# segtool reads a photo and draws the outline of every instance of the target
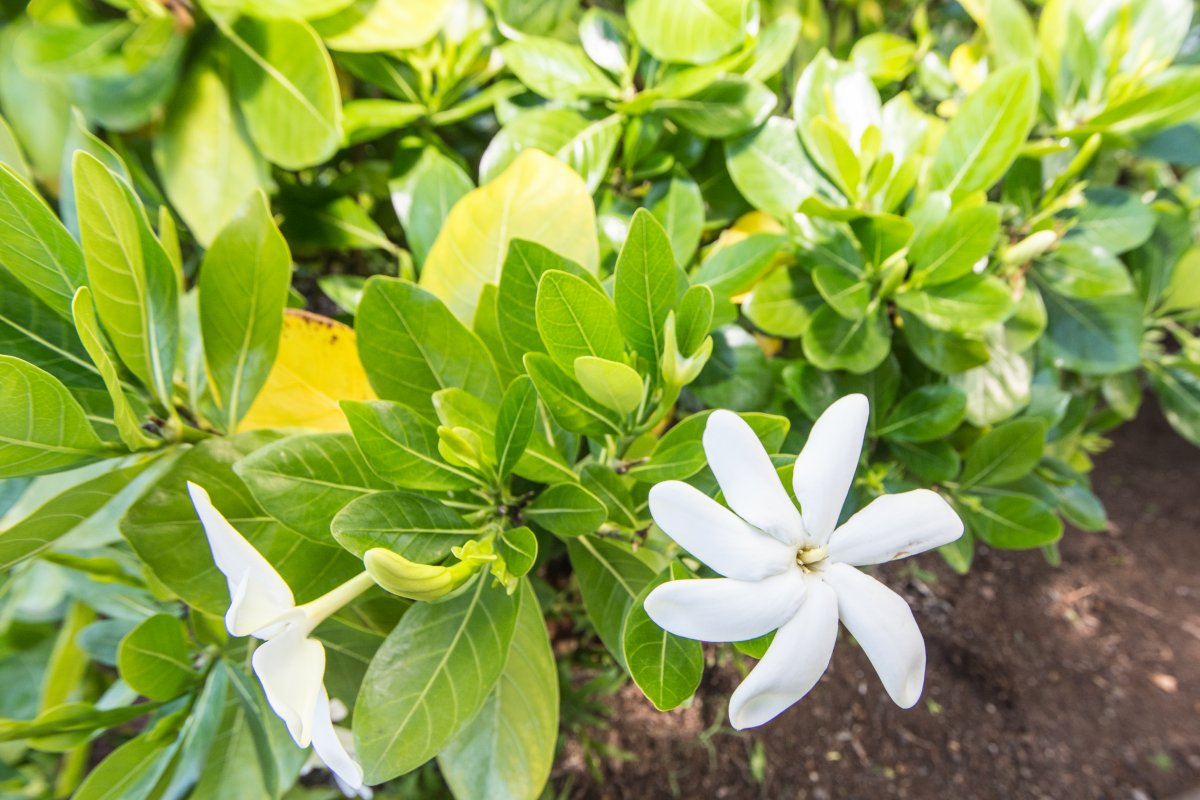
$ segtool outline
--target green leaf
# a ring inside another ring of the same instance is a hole
[[[1003,176],[1016,158],[1036,118],[1039,91],[1037,70],[1032,62],[1020,62],[997,70],[963,102],[957,114],[948,124],[930,165],[927,191],[945,191],[956,201],[975,192],[987,190]]]
[[[187,480],[206,488],[215,506],[282,576],[300,603],[311,600],[361,571],[361,563],[338,547],[317,545],[269,516],[233,471],[233,464],[259,448],[279,439],[279,434],[255,431],[229,437],[208,439],[189,450],[135,502],[120,522],[120,531],[152,574],[188,605],[212,615],[224,615],[230,601],[225,579],[213,564],[210,547],[186,490]]]
[[[519,376],[507,389],[499,407],[496,424],[495,449],[497,472],[501,480],[507,478],[524,454],[534,429],[538,414],[537,394],[532,382],[527,376]]]
[[[144,458],[126,466],[99,475],[72,486],[48,500],[26,516],[0,532],[0,570],[7,571],[17,564],[34,557],[54,546],[57,541],[94,518],[98,518],[102,511],[128,486],[156,460],[152,458]]]
[[[895,457],[911,472],[919,478],[930,483],[939,483],[952,480],[956,477],[961,466],[961,459],[958,453],[950,443],[944,440],[939,440],[923,443],[914,443],[892,439],[887,443]]]
[[[771,271],[755,287],[742,306],[743,313],[757,328],[770,335],[791,338],[803,336],[811,324],[812,317],[824,302],[807,271],[799,268],[780,267]]]
[[[575,483],[562,483],[547,488],[527,506],[524,513],[525,519],[536,524],[561,537],[580,537],[594,532],[607,520],[607,510],[604,504],[592,493]]]
[[[959,373],[986,363],[989,359],[989,352],[984,342],[978,337],[962,336],[937,330],[927,325],[915,315],[902,311],[903,330],[908,344],[921,362],[940,373],[947,374]]]
[[[1185,363],[1173,363],[1163,364],[1147,362],[1147,373],[1158,397],[1167,420],[1176,431],[1190,442],[1200,447],[1200,365]]]
[[[625,653],[622,636],[627,615],[642,592],[655,578],[654,570],[623,547],[587,536],[568,539],[567,549],[587,614],[608,651],[621,665],[625,667]]]
[[[1037,465],[1042,456],[1046,438],[1046,425],[1041,419],[1018,419],[998,426],[975,442],[967,452],[961,482],[964,487],[979,485],[997,485],[1011,482],[1025,476]]]
[[[287,244],[274,224],[266,197],[260,193],[251,197],[241,211],[225,225],[205,253],[198,282],[199,298],[199,315],[209,386],[215,402],[222,413],[225,431],[234,431],[264,384],[274,362],[278,347],[291,273],[291,258]]]
[[[997,66],[1037,58],[1037,38],[1029,13],[1019,0],[968,0],[962,5],[986,35],[989,48],[996,58]]]
[[[907,395],[892,409],[885,421],[875,432],[877,436],[913,442],[927,442],[947,436],[957,428],[963,419],[967,401],[965,393],[956,386],[940,384],[920,387]]]
[[[702,262],[692,277],[693,284],[705,284],[711,288],[714,296],[724,302],[750,289],[771,265],[784,243],[783,237],[774,234],[756,233],[734,243],[714,249]]]
[[[1072,298],[1087,299],[1112,295],[1128,295],[1134,291],[1134,283],[1125,265],[1109,251],[1098,246],[1084,244],[1081,239],[1067,238],[1052,252],[1037,261],[1036,269],[1043,282],[1059,293]]]
[[[547,352],[536,324],[536,297],[541,277],[550,270],[559,270],[582,277],[590,274],[577,265],[541,245],[515,238],[509,246],[500,277],[497,298],[497,321],[508,357],[519,365],[527,352]]]
[[[1026,355],[1012,351],[1005,333],[996,334],[989,332],[986,336],[990,358],[987,363],[950,377],[951,382],[966,394],[966,418],[971,424],[982,427],[998,423],[1010,418],[1030,403],[1033,374]]]
[[[913,266],[913,276],[927,285],[949,283],[970,274],[977,263],[988,256],[1000,238],[1001,209],[996,204],[958,208],[936,225],[920,228],[909,249],[908,259]]]
[[[536,562],[538,554],[538,542],[536,534],[528,527],[523,526],[505,530],[497,541],[497,553],[504,561],[505,567],[509,574],[515,577],[522,577],[530,571]]]
[[[0,397],[5,398],[0,410],[0,478],[5,478],[60,471],[97,458],[105,451],[105,447],[90,425],[83,409],[62,383],[42,369],[9,355],[0,355]]]
[[[1168,68],[1145,79],[1137,89],[1129,92],[1079,128],[1081,133],[1096,131],[1122,135],[1144,136],[1194,118],[1200,107],[1200,69],[1193,65]]]
[[[558,368],[550,357],[541,353],[528,353],[524,359],[524,365],[542,401],[557,423],[568,430],[579,433],[601,436],[621,433],[621,423],[614,413],[593,401],[575,380]]]
[[[1013,313],[1015,303],[1010,288],[996,276],[972,274],[949,283],[942,283],[919,290],[898,293],[894,299],[901,308],[919,317],[928,325],[936,329],[960,333],[978,333],[1003,321]]]
[[[455,797],[500,798],[536,798],[540,796],[553,766],[559,723],[559,701],[557,668],[537,596],[528,581],[522,581],[518,594],[519,606],[513,635],[500,677],[478,713],[438,754],[438,766]]]
[[[684,128],[702,137],[714,139],[726,139],[739,136],[764,123],[772,113],[778,101],[774,92],[758,81],[732,75],[717,79],[699,91],[686,97],[656,100],[653,109],[665,111],[669,118]]]
[[[841,316],[849,320],[860,320],[867,314],[870,301],[870,285],[861,277],[838,268],[821,264],[815,267],[811,273],[814,285],[827,304]]]
[[[704,655],[701,642],[673,635],[660,628],[644,610],[644,603],[651,591],[671,578],[673,566],[668,566],[643,588],[632,604],[626,617],[622,634],[623,649],[628,670],[637,685],[658,710],[665,711],[678,707],[694,694],[703,675]]]
[[[381,137],[393,131],[406,128],[424,118],[429,113],[425,105],[378,98],[363,98],[347,101],[343,107],[343,127],[344,143],[348,145],[357,144]]]
[[[639,529],[640,516],[627,479],[617,474],[612,467],[592,462],[584,465],[581,471],[581,484],[606,506],[609,521],[630,530]]]
[[[1081,299],[1060,294],[1048,286],[1042,285],[1042,293],[1047,313],[1047,336],[1041,341],[1046,351],[1061,367],[1088,375],[1116,374],[1136,368],[1140,362],[1140,351],[1143,328],[1141,304],[1136,295],[1130,294]]]
[[[627,4],[626,13],[638,43],[660,61],[692,63],[704,63],[712,61],[741,45],[752,23],[757,25],[758,5],[750,0],[685,0],[681,3],[670,0],[633,0]]]
[[[663,327],[667,317],[676,304],[677,274],[671,243],[663,226],[646,209],[638,209],[634,214],[629,230],[618,257],[614,272],[613,294],[620,330],[634,350],[652,365],[657,365],[663,351]]]
[[[317,433],[287,437],[258,450],[235,464],[235,472],[245,483],[256,501],[273,517],[296,532],[317,543],[330,544],[331,523],[336,514],[353,499],[392,487],[372,470],[349,433]]]
[[[582,356],[592,356],[612,361],[624,359],[624,345],[618,325],[617,312],[605,293],[587,280],[563,271],[552,270],[543,274],[539,283],[535,305],[538,330],[550,356],[564,371],[573,372],[576,359]]]
[[[352,52],[378,52],[414,48],[427,42],[440,30],[452,5],[451,0],[428,0],[416,4],[402,0],[356,0],[338,13],[313,21],[314,27],[331,49]]]
[[[599,262],[594,206],[584,181],[564,163],[534,148],[523,151],[501,175],[491,182],[468,193],[451,209],[423,267],[420,285],[443,300],[459,319],[472,320],[483,284],[497,282],[512,239],[531,240],[583,266],[588,272],[595,273]]]
[[[81,800],[135,800],[149,796],[155,784],[169,767],[174,746],[170,736],[156,735],[152,729],[126,742],[114,750],[88,774],[73,796]]]
[[[178,281],[169,257],[153,233],[140,202],[128,186],[91,155],[79,150],[73,160],[74,183],[85,262],[99,317],[122,362],[139,378],[163,407],[172,409],[173,375],[178,339]]]
[[[646,483],[655,483],[668,480],[687,480],[706,466],[707,460],[702,441],[702,437],[711,409],[690,415],[668,430],[658,441],[645,462],[635,465],[629,470],[629,474]],[[790,425],[786,417],[762,413],[751,412],[738,414],[750,425],[769,453],[777,452],[782,445]]]
[[[85,286],[78,289],[73,306],[73,311],[77,332],[90,357],[99,370],[112,403],[114,420],[122,441],[130,450],[149,449],[163,444],[161,439],[152,438],[143,432],[139,416],[125,393],[115,357],[111,354],[100,327],[90,289]]]
[[[439,491],[468,488],[477,485],[477,479],[467,471],[445,462],[439,452],[436,426],[403,405],[386,401],[342,401],[341,407],[350,425],[359,448],[371,469],[382,478],[401,488],[430,491]]]
[[[532,91],[549,99],[570,102],[583,98],[614,99],[619,89],[608,76],[589,59],[583,49],[578,46],[547,38],[530,36],[503,44],[500,49],[506,66]]]
[[[162,129],[152,140],[153,159],[165,191],[173,206],[200,244],[207,245],[255,192],[269,186],[268,167],[251,142],[242,121],[237,115],[223,73],[227,70],[219,63],[214,48],[208,48],[201,57],[190,63],[167,109]]]
[[[471,179],[457,163],[434,147],[423,147],[411,168],[389,182],[392,204],[403,227],[408,245],[416,262],[423,264],[448,214],[456,202],[474,188]]]
[[[0,164],[0,263],[35,296],[61,317],[70,319],[72,299],[76,290],[87,281],[82,252],[74,240],[41,198],[15,173],[6,165]]]
[[[764,407],[769,402],[773,389],[770,367],[762,350],[752,336],[736,326],[728,326],[713,333],[713,351],[703,370],[689,388],[706,406],[742,411]]]
[[[1120,254],[1136,248],[1147,242],[1153,234],[1156,223],[1156,215],[1136,192],[1115,187],[1100,186],[1087,189],[1084,193],[1084,202],[1073,216],[1074,225],[1069,230],[1065,242],[1077,242],[1083,245],[1099,248],[1113,254]]]
[[[789,220],[805,199],[817,193],[817,188],[826,185],[802,147],[795,122],[784,117],[771,117],[763,126],[739,138],[725,142],[726,164],[731,178],[739,191],[752,206],[780,220]]]
[[[166,701],[176,697],[195,681],[184,625],[178,618],[167,614],[156,614],[145,619],[123,638],[118,649],[118,666],[122,679],[135,691],[152,700]]]
[[[704,223],[704,201],[699,187],[696,182],[685,174],[674,174],[669,180],[656,182],[646,198],[646,206],[667,232],[676,264],[687,267],[698,247],[702,235]]]
[[[687,357],[693,356],[700,348],[713,326],[715,303],[714,293],[707,285],[698,284],[689,287],[679,302],[676,330],[678,353]]]
[[[14,132],[6,120],[0,115],[0,163],[9,168],[14,175],[31,185],[33,180],[31,170]]]
[[[451,387],[461,388],[489,402],[498,403],[501,395],[499,379],[489,352],[477,336],[463,325],[438,298],[413,284],[398,279],[376,276],[367,282],[356,318],[357,337],[359,353],[372,386],[381,397],[402,402],[429,419],[433,419],[431,395],[440,389]]]
[[[449,555],[452,547],[461,545],[478,533],[477,527],[469,524],[454,511],[437,500],[418,494],[392,491],[366,495],[352,501],[336,515],[332,524],[334,539],[360,559],[367,550],[379,547],[391,550],[416,563],[435,564]]]
[[[520,598],[491,587],[491,579],[483,573],[463,590],[440,602],[420,602],[410,609],[380,648],[367,671],[355,707],[354,726],[358,757],[364,768],[366,782],[374,784],[411,771],[438,753],[480,711],[503,671],[514,632]]]
[[[831,307],[825,306],[818,309],[812,317],[803,339],[803,347],[806,358],[824,370],[844,369],[859,374],[868,372],[876,367],[887,357],[891,347],[891,335],[890,326],[885,316],[876,311],[856,320],[849,320],[839,315]]]
[[[1037,498],[1029,495],[1004,493],[979,497],[979,508],[964,504],[960,506],[973,533],[989,545],[997,549],[1020,550],[1037,548],[1057,541],[1062,537],[1063,523],[1050,507]]]
[[[485,183],[500,173],[526,148],[535,148],[552,155],[567,164],[583,178],[589,191],[594,193],[608,176],[611,159],[621,138],[623,121],[621,115],[613,114],[599,118],[588,117],[570,108],[535,108],[521,113],[507,122],[492,140],[480,161],[481,182]]]
[[[623,415],[632,413],[641,406],[644,390],[642,376],[634,369],[623,363],[590,356],[582,356],[576,359],[574,366],[574,376],[587,394],[606,407]]]
[[[332,61],[316,33],[305,22],[279,19],[270,20],[241,17],[233,25],[221,24],[223,33],[230,43],[234,96],[245,119],[250,136],[261,153],[270,161],[286,169],[300,169],[324,162],[336,152],[342,140],[340,93]]]

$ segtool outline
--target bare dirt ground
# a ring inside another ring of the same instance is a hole
[[[725,724],[725,700],[739,679],[734,664],[711,666],[693,706],[659,715],[631,684],[614,696],[612,725],[595,738],[637,757],[602,759],[598,777],[587,769],[579,741],[570,741],[553,779],[560,794],[575,798],[917,798],[921,800],[1169,799],[1200,786],[1200,453],[1171,432],[1154,408],[1148,408],[1138,421],[1117,433],[1113,448],[1100,457],[1093,482],[1110,513],[1111,530],[1097,535],[1068,530],[1062,544],[1062,567],[1050,567],[1038,552],[979,552],[971,575],[960,579],[934,556],[925,556],[919,566],[936,574],[936,581],[920,583],[904,565],[889,566],[881,576],[911,600],[929,648],[925,696],[907,712],[892,706],[862,652],[846,640],[839,643],[829,672],[806,699],[763,729],[738,735]]]

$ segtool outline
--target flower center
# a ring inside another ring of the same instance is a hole
[[[814,572],[819,571],[823,561],[828,557],[828,548],[825,546],[805,546],[798,549],[796,555],[796,564],[805,572]]]

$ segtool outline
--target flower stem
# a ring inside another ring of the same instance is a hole
[[[309,632],[331,615],[352,601],[369,588],[376,584],[370,575],[364,571],[321,596],[299,607],[306,617]]]

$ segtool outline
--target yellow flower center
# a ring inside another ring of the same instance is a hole
[[[814,572],[818,570],[820,565],[826,558],[828,554],[828,548],[825,546],[805,546],[798,549],[796,555],[796,563],[804,572]]]

